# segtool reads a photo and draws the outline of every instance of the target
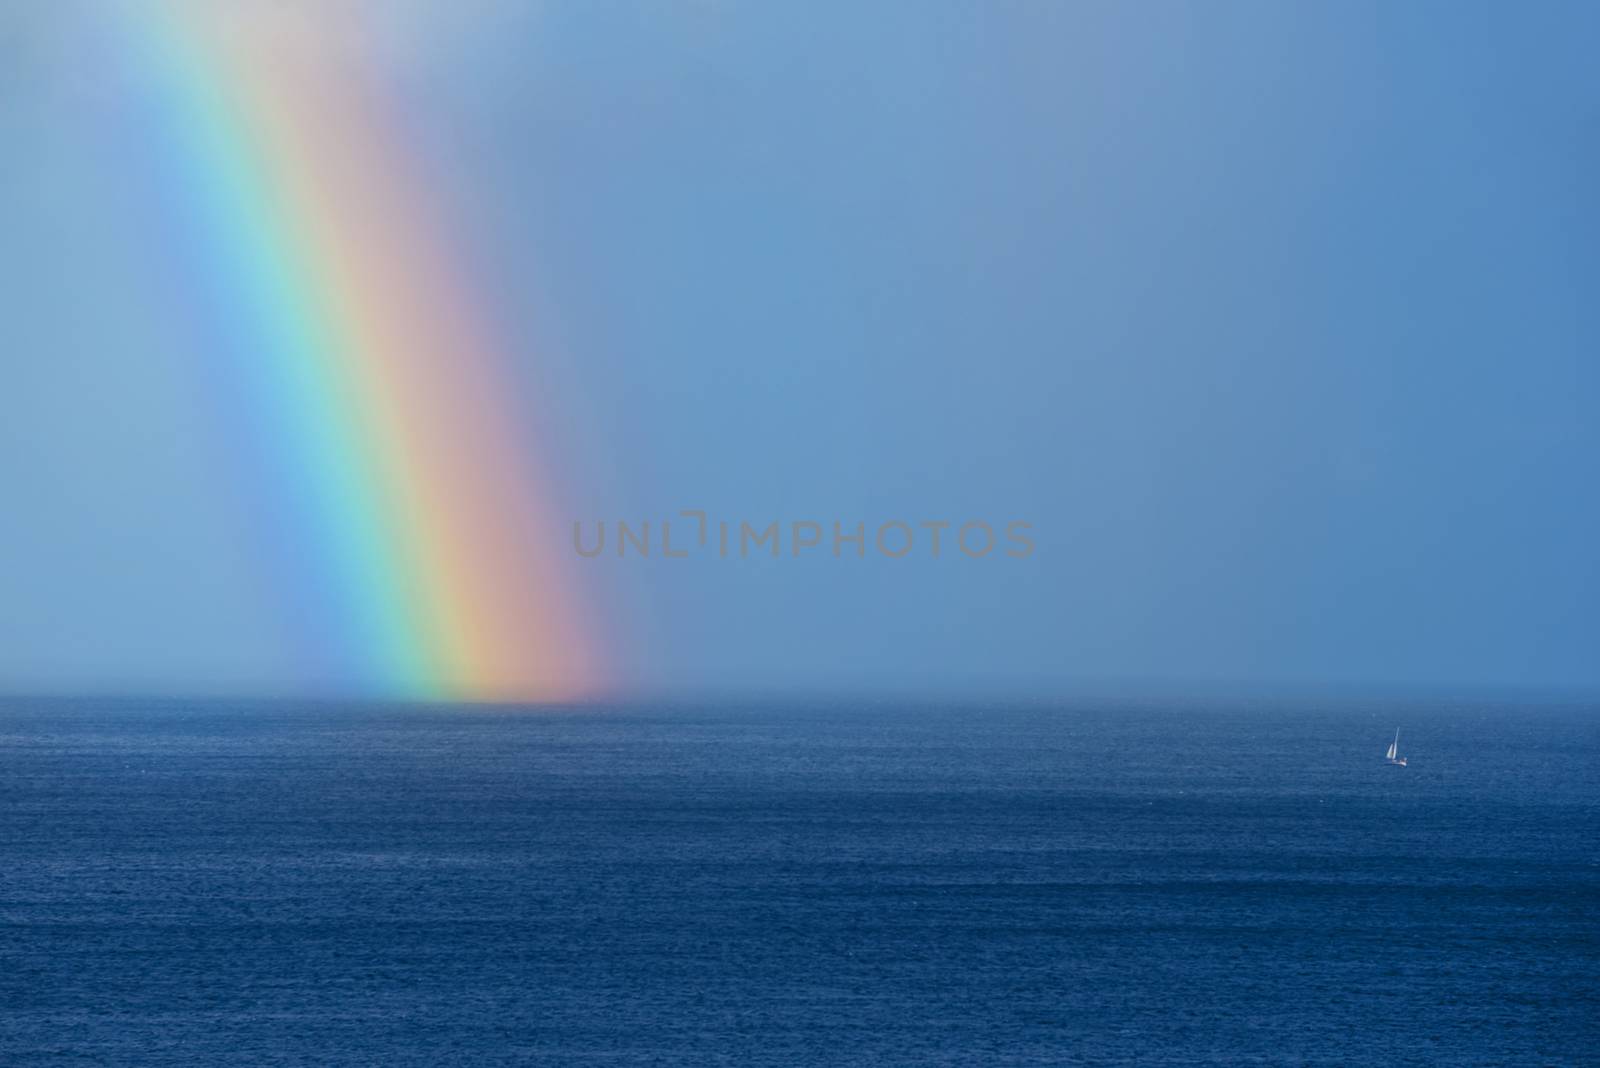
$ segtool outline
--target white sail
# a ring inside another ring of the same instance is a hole
[[[1386,759],[1391,760],[1395,760],[1397,756],[1397,748],[1399,731],[1397,727],[1395,738],[1387,750]]]

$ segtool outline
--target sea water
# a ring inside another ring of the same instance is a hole
[[[736,705],[522,711],[481,708],[11,700],[0,704],[0,1065],[964,1064],[1600,1064],[1600,708],[1463,702],[994,705]],[[1407,769],[1382,761],[1397,725]]]

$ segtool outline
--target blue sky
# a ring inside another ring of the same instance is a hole
[[[1600,11],[1583,4],[472,4],[446,16],[415,8],[373,38],[435,161],[473,194],[457,206],[485,279],[515,315],[553,466],[569,475],[573,519],[659,519],[693,507],[738,521],[1029,520],[1038,548],[1028,559],[580,560],[616,633],[624,681],[636,690],[811,689],[1049,694],[1092,683],[1593,688],[1600,683],[1597,326],[1600,77],[1591,54]],[[263,580],[231,525],[229,461],[206,448],[207,393],[132,283],[141,188],[116,165],[129,148],[103,119],[119,105],[80,66],[107,41],[94,5],[0,17],[0,690],[294,689],[294,666],[257,616]]]

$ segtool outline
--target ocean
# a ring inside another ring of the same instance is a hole
[[[1600,1063],[1600,707],[1475,702],[948,704],[713,705],[522,712],[476,708],[10,699],[0,703],[0,1065],[992,1065],[1405,1064],[1572,1065]],[[1409,768],[1387,767],[1382,754],[1398,725]]]

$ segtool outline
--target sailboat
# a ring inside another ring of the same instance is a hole
[[[1398,746],[1399,728],[1397,727],[1395,737],[1388,748],[1386,755],[1386,760],[1389,765],[1402,767],[1407,766],[1406,758],[1398,755]]]

